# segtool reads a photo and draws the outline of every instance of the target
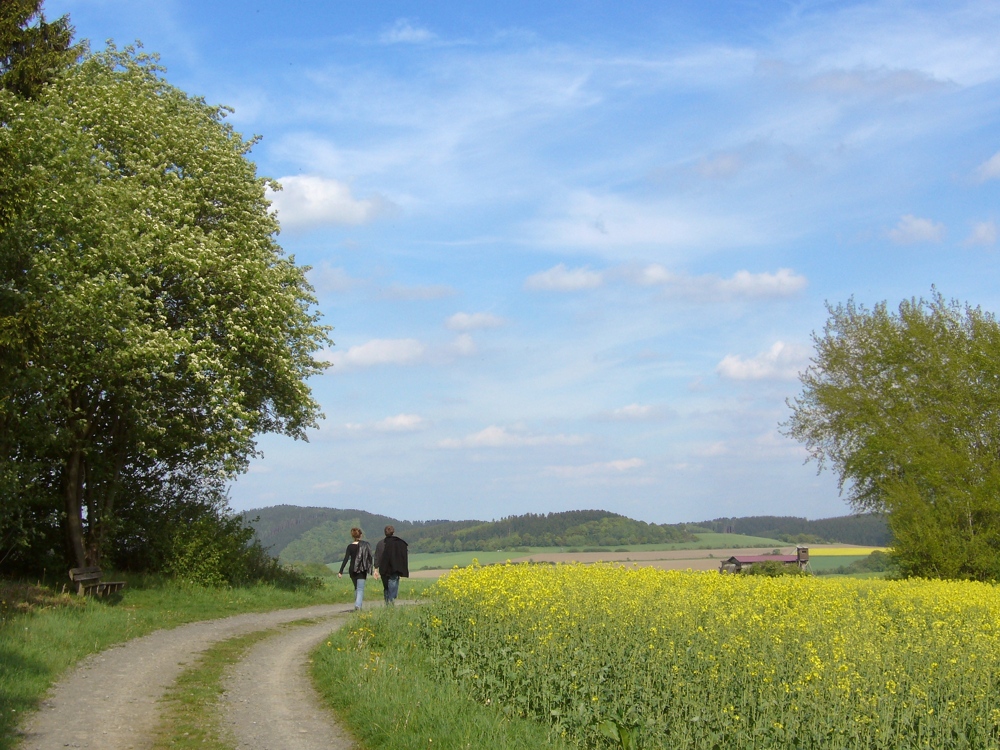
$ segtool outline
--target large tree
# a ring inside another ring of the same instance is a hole
[[[802,376],[803,394],[789,403],[794,414],[784,426],[787,434],[803,442],[821,469],[828,463],[839,475],[841,487],[856,510],[884,512],[892,532],[895,558],[906,575],[993,580],[1000,578],[1000,326],[993,315],[980,309],[947,301],[935,291],[930,300],[907,300],[893,312],[884,302],[869,310],[852,302],[829,308],[830,316],[822,334],[814,335],[816,351],[812,364]]]
[[[302,438],[320,414],[305,380],[325,367],[312,356],[328,340],[303,270],[276,243],[278,226],[265,197],[266,179],[258,177],[247,155],[251,146],[225,122],[225,112],[166,83],[153,59],[131,50],[110,49],[88,58],[28,99],[0,90],[2,189],[9,201],[0,242],[0,476],[16,489],[22,511],[61,517],[72,562],[98,565],[116,522],[116,506],[124,491],[180,476],[229,477],[244,469],[260,433],[276,432]]]
[[[73,29],[65,15],[51,22],[46,21],[41,9],[42,0],[3,0],[0,4],[0,88],[14,92],[24,98],[32,98],[40,92],[43,86],[80,58],[84,48],[82,44],[72,45]]]

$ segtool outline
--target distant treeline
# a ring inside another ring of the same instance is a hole
[[[434,520],[411,522],[355,509],[336,509],[280,505],[244,513],[263,545],[284,562],[332,563],[341,560],[350,538],[350,528],[357,526],[363,529],[367,539],[374,541],[382,537],[384,527],[391,524],[409,544],[411,552],[443,552],[496,550],[546,546],[567,547],[608,547],[693,541],[696,532],[726,532],[777,539],[790,543],[816,543],[829,542],[881,546],[889,544],[889,534],[883,518],[872,515],[850,516],[812,521],[802,518],[769,516],[717,519],[696,524],[650,524],[603,510],[587,510],[513,516],[490,522]]]
[[[512,516],[493,522],[435,520],[420,522],[410,522],[361,511],[282,505],[245,512],[246,517],[263,545],[285,562],[311,562],[328,563],[340,560],[350,539],[350,529],[354,526],[362,527],[368,539],[380,539],[384,525],[395,525],[397,535],[406,539],[412,552],[480,551],[538,546],[613,546],[691,541],[695,538],[681,525],[650,524],[606,511],[592,510]]]
[[[696,532],[700,529],[722,533],[728,532],[753,536],[768,537],[791,543],[837,543],[876,546],[886,546],[891,544],[891,536],[884,517],[876,514],[861,514],[816,520],[794,517],[764,516],[721,518],[688,525],[689,529]]]

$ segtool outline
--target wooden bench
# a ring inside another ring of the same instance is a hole
[[[82,595],[91,595],[102,596],[119,592],[125,587],[126,582],[101,582],[102,572],[101,567],[83,567],[69,569],[69,577],[78,587],[77,594]]]

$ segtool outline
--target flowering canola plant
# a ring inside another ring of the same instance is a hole
[[[424,640],[438,669],[463,683],[480,701],[506,706],[508,711],[549,722],[557,732],[588,747],[610,746],[618,728],[632,746],[650,748],[1000,748],[1000,712],[995,695],[1000,682],[1000,591],[991,585],[967,582],[858,580],[726,575],[604,565],[505,565],[454,570],[438,583],[432,603],[422,611]]]

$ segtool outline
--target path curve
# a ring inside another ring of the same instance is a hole
[[[253,646],[240,662],[229,669],[223,681],[222,724],[237,741],[236,750],[347,750],[357,747],[347,733],[336,725],[329,711],[320,704],[309,677],[309,652],[345,621],[341,618],[284,630]]]
[[[345,616],[342,603],[262,613],[244,614],[222,619],[194,623],[151,633],[86,658],[53,687],[37,712],[28,718],[22,727],[23,741],[20,750],[54,750],[65,747],[101,750],[144,750],[159,719],[159,702],[165,691],[195,657],[217,642],[248,633],[271,628],[296,620]],[[329,633],[337,624],[329,620],[324,626]]]

